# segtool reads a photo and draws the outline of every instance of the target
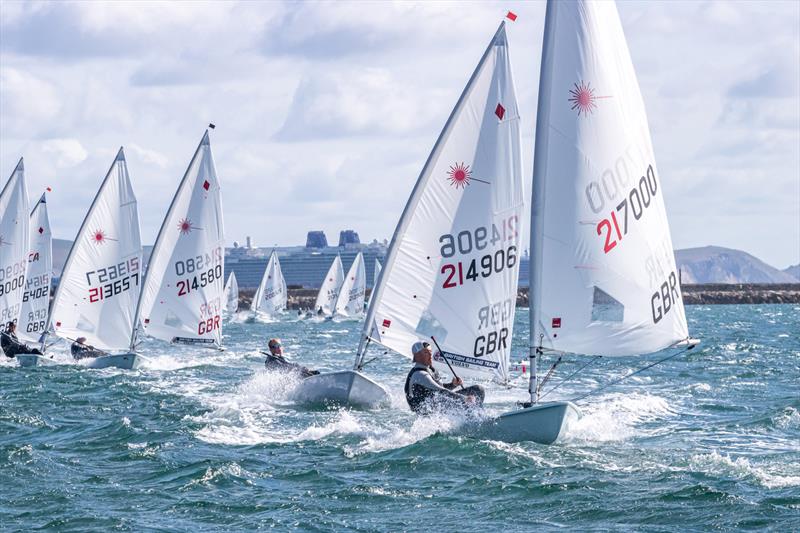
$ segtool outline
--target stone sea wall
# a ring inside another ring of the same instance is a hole
[[[756,304],[789,303],[800,304],[800,283],[796,284],[699,284],[683,285],[682,290],[684,302],[689,305],[738,304]],[[314,305],[317,293],[317,289],[289,289],[288,304],[289,309],[311,309]],[[241,290],[240,297],[240,310],[249,309],[251,304],[254,291]],[[517,301],[517,307],[528,307],[528,288],[522,288],[518,290]],[[367,288],[367,298],[372,290]]]

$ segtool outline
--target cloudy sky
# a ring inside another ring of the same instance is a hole
[[[543,2],[404,3],[156,2],[4,2],[0,3],[0,172],[4,180],[23,154],[32,198],[51,185],[50,216],[56,238],[72,238],[119,145],[124,145],[141,212],[143,239],[151,243],[176,186],[208,122],[218,124],[211,140],[223,188],[228,243],[250,234],[257,245],[303,243],[308,229],[324,229],[334,243],[341,228],[355,228],[364,240],[389,238],[414,182],[444,122],[499,21],[509,8],[520,16],[508,30],[522,115],[527,171],[530,176],[544,11]],[[743,249],[782,269],[800,259],[800,2],[619,2],[619,9],[644,96],[676,248],[714,244]]]

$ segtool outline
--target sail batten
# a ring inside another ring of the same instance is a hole
[[[493,377],[502,381],[507,378],[519,262],[521,226],[524,200],[520,143],[519,116],[508,54],[505,24],[501,24],[474,71],[423,168],[393,236],[382,272],[372,295],[355,366],[363,359],[367,339],[372,338],[402,355],[409,356],[412,343],[435,336],[449,359],[464,377]]]
[[[664,203],[661,178],[656,166],[645,110],[615,3],[580,0],[573,2],[548,2],[540,79],[531,212],[531,346],[562,352],[618,356],[656,352],[689,337]]]

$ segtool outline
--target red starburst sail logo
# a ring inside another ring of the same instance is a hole
[[[450,170],[448,172],[448,178],[453,186],[457,188],[464,188],[470,184],[471,175],[470,166],[461,162],[450,166]]]
[[[609,96],[600,96],[596,95],[595,90],[590,83],[580,81],[579,83],[575,83],[573,88],[569,90],[570,96],[568,100],[571,105],[571,110],[577,110],[578,116],[591,114],[597,107],[597,100],[605,98],[609,98]]]
[[[98,245],[101,244],[105,243],[105,242],[107,238],[104,231],[100,229],[98,229],[93,233],[92,238],[93,242]]]
[[[185,219],[180,220],[178,224],[178,229],[182,235],[188,235],[193,228],[191,221],[187,218],[183,218]]]

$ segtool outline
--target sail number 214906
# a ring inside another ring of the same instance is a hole
[[[518,226],[518,215],[512,215],[496,224],[492,224],[491,233],[487,227],[481,226],[472,230],[463,230],[456,235],[450,234],[444,234],[439,238],[441,257],[450,258],[458,254],[464,256],[477,252],[481,252],[491,247],[485,254],[479,257],[461,260],[443,264],[440,269],[442,276],[442,289],[453,288],[463,284],[467,281],[476,281],[480,278],[486,278],[492,275],[514,267],[517,263],[517,244],[507,245],[509,241],[516,243],[519,235]]]

